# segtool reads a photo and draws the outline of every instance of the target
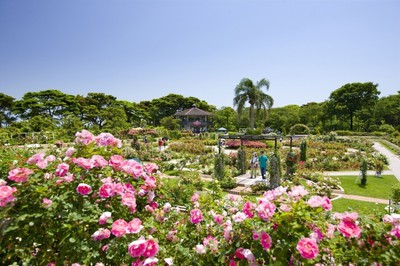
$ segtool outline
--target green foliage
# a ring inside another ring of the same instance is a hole
[[[306,125],[302,124],[297,124],[293,125],[290,129],[290,133],[289,133],[290,135],[299,134],[309,134],[310,132],[310,130]]]
[[[360,164],[361,178],[361,185],[365,186],[367,182],[367,178],[368,162],[366,160],[362,160]]]
[[[276,188],[280,186],[281,174],[281,161],[279,153],[274,153],[269,156],[269,164],[268,169],[270,177],[270,185],[272,189]]]
[[[239,149],[237,153],[237,168],[240,173],[243,174],[246,172],[247,167],[248,163],[247,165],[246,153],[244,149]]]
[[[399,204],[400,204],[400,184],[395,184],[397,185],[392,186],[390,197],[394,203]]]
[[[296,152],[290,151],[289,151],[286,156],[286,176],[290,176],[294,174],[296,170],[299,156],[298,155]]]
[[[225,174],[225,156],[222,152],[221,154],[216,154],[214,160],[214,176],[217,180],[221,180],[224,178]]]
[[[306,162],[307,158],[307,141],[303,139],[301,143],[300,144],[300,161]]]

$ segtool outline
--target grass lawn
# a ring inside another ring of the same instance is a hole
[[[367,176],[367,182],[365,186],[362,186],[358,180],[356,184],[355,183],[357,176],[340,176],[339,178],[341,185],[345,192],[345,194],[356,195],[375,198],[388,199],[390,196],[393,185],[399,184],[399,181],[392,175],[386,175],[381,177],[371,176]]]
[[[370,215],[380,215],[387,214],[387,212],[384,208],[388,205],[375,203],[353,200],[340,198],[342,199],[334,200],[332,202],[333,207],[332,210],[334,212],[341,212],[341,213],[346,211],[351,212],[358,212],[359,214]]]

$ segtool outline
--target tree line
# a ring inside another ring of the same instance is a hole
[[[241,128],[251,128],[261,131],[266,127],[283,134],[288,134],[293,126],[297,124],[303,124],[307,126],[315,133],[321,133],[339,130],[361,131],[365,132],[380,131],[391,133],[400,130],[400,90],[397,94],[379,98],[378,85],[371,82],[361,83],[349,83],[333,91],[327,100],[321,103],[313,102],[302,105],[290,105],[274,108],[272,97],[262,92],[262,87],[269,89],[269,81],[265,79],[255,83],[248,79],[242,79],[234,90],[233,106],[237,108],[227,107],[217,108],[203,100],[193,97],[185,97],[181,95],[172,93],[160,98],[149,101],[131,102],[123,100],[119,100],[114,96],[102,93],[89,93],[85,96],[79,95],[72,95],[53,89],[36,92],[28,92],[19,100],[0,92],[0,132],[5,133],[56,131],[65,134],[73,134],[83,128],[96,132],[106,131],[114,133],[134,127],[155,127],[162,126],[171,130],[179,129],[179,121],[171,116],[177,111],[189,108],[195,105],[199,108],[214,114],[212,130],[223,127],[230,131],[236,131]]]

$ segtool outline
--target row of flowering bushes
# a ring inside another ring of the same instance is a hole
[[[395,216],[375,217],[359,217],[357,213],[333,213],[330,199],[324,196],[312,195],[302,186],[279,187],[266,192],[255,202],[232,197],[222,198],[212,191],[208,193],[194,193],[184,206],[177,208],[159,178],[156,165],[151,163],[142,165],[133,160],[127,160],[121,156],[120,141],[106,132],[94,137],[88,130],[76,133],[76,146],[50,154],[39,152],[27,158],[22,157],[17,160],[7,160],[9,171],[0,181],[0,264],[37,265],[253,265],[348,265],[352,263],[359,265],[393,265],[400,260],[400,222]]]

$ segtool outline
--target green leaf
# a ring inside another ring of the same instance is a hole
[[[72,237],[70,238],[69,239],[70,244],[71,243],[75,243],[76,241],[76,239]]]

